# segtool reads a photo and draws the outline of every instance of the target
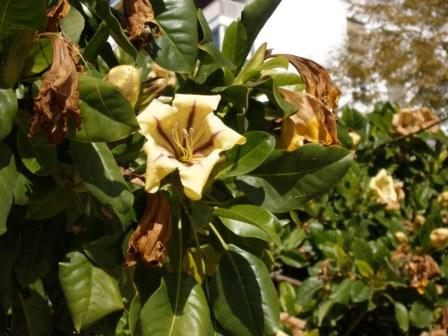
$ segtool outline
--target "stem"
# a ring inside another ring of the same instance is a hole
[[[221,244],[223,248],[227,251],[229,249],[227,244],[216,228],[212,223],[210,223],[208,224],[210,228],[213,232]]]
[[[301,285],[301,281],[298,280],[294,278],[283,275],[279,272],[272,272],[271,275],[271,277],[274,281],[279,282],[286,282],[291,284],[292,285],[297,287]]]
[[[349,336],[356,327],[363,319],[367,313],[367,310],[365,310],[361,312],[357,317],[350,325],[344,335],[345,336]]]

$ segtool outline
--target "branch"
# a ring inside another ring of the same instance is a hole
[[[415,132],[405,135],[400,136],[389,141],[387,141],[373,148],[373,150],[377,150],[377,149],[387,145],[391,144],[416,135],[429,129],[433,127],[441,124],[448,120],[448,116],[447,116],[443,118],[423,128],[422,128]]]

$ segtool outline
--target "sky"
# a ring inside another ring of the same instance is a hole
[[[346,6],[342,0],[282,0],[280,4],[277,8],[260,33],[255,43],[256,48],[263,42],[268,42],[268,48],[273,48],[275,53],[289,53],[304,57],[309,58],[324,66],[328,65],[331,61],[331,55],[338,47],[342,45],[346,35]]]

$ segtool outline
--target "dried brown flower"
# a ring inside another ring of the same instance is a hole
[[[422,108],[415,111],[409,108],[403,108],[398,111],[393,117],[392,124],[396,131],[398,133],[405,136],[411,134],[415,133],[436,123],[440,120],[438,118],[429,108]],[[439,130],[439,128],[437,125],[434,126],[427,130],[434,133]]]
[[[151,41],[151,29],[156,35],[160,35],[160,28],[154,17],[154,12],[150,0],[123,0],[124,14],[126,21],[126,28],[128,32],[130,40],[139,46],[147,46]]]
[[[408,274],[411,278],[410,286],[416,288],[419,293],[422,294],[424,293],[430,279],[440,274],[440,269],[438,265],[433,258],[429,255],[411,255],[406,257],[406,261],[404,269]]]
[[[53,144],[57,144],[61,142],[68,132],[69,126],[69,119],[72,119],[78,129],[81,127],[81,116],[78,104],[79,100],[78,79],[76,67],[77,59],[79,52],[75,46],[63,38],[50,34],[49,39],[53,47],[53,62],[48,72],[42,82],[38,96],[34,100],[34,114],[32,119],[28,136],[32,137],[40,127],[45,131],[49,142]]]
[[[332,112],[327,109],[323,103],[311,95],[294,91],[283,89],[279,90],[284,99],[297,108],[297,112],[284,120],[283,119],[280,140],[280,146],[289,151],[294,150],[303,145],[304,141],[329,145],[337,143],[336,126],[336,122]]]
[[[68,4],[68,0],[61,0],[58,4],[50,8],[47,12],[47,32],[56,32],[60,31],[60,28],[59,23],[61,19],[67,16],[70,9],[70,5]]]
[[[130,237],[128,243],[128,250],[123,264],[128,267],[133,266],[140,260],[147,265],[154,266],[162,266],[164,258],[167,253],[167,244],[171,236],[171,214],[169,202],[161,192],[147,195],[147,204],[143,215],[135,230]]]

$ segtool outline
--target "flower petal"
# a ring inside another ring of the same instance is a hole
[[[181,129],[184,128],[188,131],[191,127],[196,131],[201,127],[207,115],[212,114],[217,107],[221,98],[220,95],[203,95],[181,94],[176,94],[172,104],[176,108],[178,112],[176,119]]]
[[[152,193],[156,192],[159,188],[161,180],[170,173],[177,169],[181,164],[176,159],[171,157],[169,153],[155,144],[153,140],[149,137],[148,142],[144,145],[144,150],[147,155],[146,182],[145,187],[146,192]]]
[[[179,168],[179,173],[182,185],[184,186],[184,192],[186,196],[192,200],[197,200],[201,199],[202,195],[202,191],[214,166],[219,159],[219,154],[220,150],[213,150],[209,155],[203,158],[197,160],[193,165],[189,166],[184,165]]]

